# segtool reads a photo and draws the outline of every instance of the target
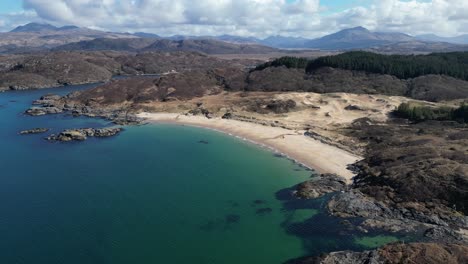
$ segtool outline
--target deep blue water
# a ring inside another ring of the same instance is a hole
[[[281,263],[294,257],[344,249],[362,250],[371,247],[362,242],[374,238],[379,243],[393,238],[372,233],[365,236],[346,230],[340,219],[328,216],[324,209],[325,199],[303,202],[288,199],[288,188],[309,178],[313,173],[289,160],[278,156],[260,147],[214,131],[184,126],[163,124],[128,127],[117,137],[105,139],[92,139],[78,143],[50,143],[43,139],[47,134],[19,136],[18,131],[38,127],[52,128],[49,134],[68,128],[99,127],[112,125],[104,120],[81,117],[75,118],[65,114],[36,117],[27,116],[23,114],[32,101],[47,93],[64,94],[94,85],[0,93],[0,263],[228,263]]]

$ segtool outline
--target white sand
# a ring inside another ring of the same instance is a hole
[[[351,153],[331,145],[325,144],[317,140],[304,136],[304,131],[294,131],[282,128],[265,126],[257,124],[232,120],[228,120],[217,118],[209,119],[199,116],[187,116],[174,113],[139,113],[139,117],[144,118],[151,122],[164,122],[177,123],[202,127],[213,129],[246,139],[273,149],[284,154],[300,163],[321,173],[335,173],[347,179],[349,184],[354,174],[347,169],[347,165],[354,163],[362,158]]]

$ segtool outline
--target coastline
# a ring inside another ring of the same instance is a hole
[[[181,124],[211,129],[244,139],[253,143],[263,146],[280,153],[297,162],[320,173],[335,173],[345,178],[349,184],[354,176],[354,173],[347,169],[347,166],[363,158],[354,154],[334,146],[329,145],[303,135],[305,131],[294,131],[278,127],[270,127],[257,124],[239,121],[216,118],[209,119],[199,116],[187,116],[175,113],[154,113],[142,112],[137,116],[155,124],[159,122]]]

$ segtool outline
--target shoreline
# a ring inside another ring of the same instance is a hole
[[[334,146],[329,145],[303,135],[305,131],[295,131],[277,127],[271,127],[235,120],[230,120],[217,118],[209,119],[199,116],[186,116],[182,114],[172,113],[153,113],[143,112],[136,115],[152,123],[168,123],[186,125],[214,130],[232,136],[248,141],[252,143],[266,148],[273,152],[276,152],[295,162],[315,171],[319,173],[332,173],[337,174],[343,177],[347,180],[348,184],[352,183],[354,173],[347,169],[347,166],[363,158],[354,154]]]

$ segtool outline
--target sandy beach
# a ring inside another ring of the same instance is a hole
[[[175,113],[152,113],[142,112],[138,116],[152,122],[163,122],[176,123],[213,129],[235,136],[240,137],[282,153],[292,159],[320,173],[335,173],[346,178],[349,184],[354,174],[347,169],[347,165],[351,164],[361,159],[361,157],[331,145],[325,144],[317,140],[304,136],[304,131],[295,131],[277,127],[272,127],[251,123],[234,120],[229,120],[218,118],[208,119],[201,116],[187,116]]]

